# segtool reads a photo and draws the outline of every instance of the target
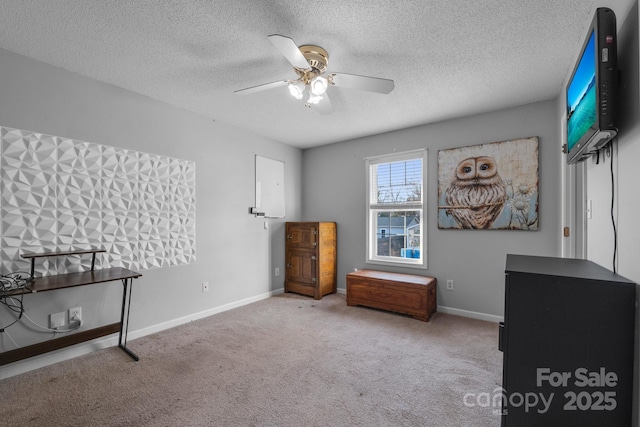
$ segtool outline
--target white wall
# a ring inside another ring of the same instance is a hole
[[[228,305],[264,296],[283,287],[282,277],[273,277],[274,267],[284,268],[284,220],[300,220],[301,204],[301,150],[233,128],[205,117],[0,49],[0,125],[182,159],[196,161],[196,264],[142,271],[143,277],[134,282],[130,331],[142,330]],[[46,325],[48,314],[81,305],[86,324],[95,326],[118,320],[122,285],[112,283],[107,285],[57,291],[25,296],[27,315]],[[285,161],[286,219],[269,219],[269,230],[263,226],[264,220],[248,214],[248,208],[254,205],[254,154]],[[23,345],[49,338],[49,334],[34,333],[18,324],[8,330],[16,341]],[[0,351],[13,350],[13,346],[5,337],[0,343]],[[7,324],[10,318],[3,306],[0,310],[0,323]],[[201,293],[202,281],[210,282],[210,293]]]
[[[338,228],[338,288],[345,288],[346,274],[356,268],[380,268],[365,264],[366,209],[365,204],[365,157],[426,147],[429,158],[428,162],[427,231],[428,270],[417,272],[438,278],[438,304],[441,310],[495,320],[504,314],[504,271],[506,253],[513,253],[552,256],[560,256],[560,160],[558,111],[555,99],[500,111],[402,130],[305,150],[303,154],[303,220],[336,221]],[[437,225],[437,150],[514,139],[530,136],[539,136],[540,202],[540,231],[438,230]],[[446,279],[453,279],[455,291],[447,291],[444,286]],[[416,273],[413,269],[387,268],[388,271]]]

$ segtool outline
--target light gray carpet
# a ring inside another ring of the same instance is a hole
[[[476,427],[500,425],[500,418],[492,412],[496,408],[464,405],[465,393],[492,393],[501,383],[501,354],[497,349],[497,324],[438,313],[427,323],[401,315],[360,307],[347,307],[344,295],[329,295],[319,301],[292,294],[284,294],[129,342],[129,347],[142,358],[136,363],[118,348],[111,348],[0,381],[0,424],[11,426],[435,426]]]

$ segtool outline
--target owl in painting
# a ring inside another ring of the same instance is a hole
[[[469,229],[484,229],[489,228],[499,215],[503,208],[506,198],[506,186],[499,174],[497,164],[493,158],[488,156],[466,158],[458,164],[455,170],[455,177],[445,193],[446,210],[447,214],[451,215],[462,228]]]

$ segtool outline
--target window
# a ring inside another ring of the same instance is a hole
[[[367,178],[367,263],[401,265],[411,267],[426,268],[426,222],[425,213],[426,162],[427,154],[426,149],[404,153],[366,158]]]

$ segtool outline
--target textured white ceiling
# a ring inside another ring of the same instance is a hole
[[[592,0],[396,0],[251,1],[245,0],[0,0],[0,48],[2,48],[202,114],[290,145],[305,148],[426,123],[550,99],[558,95],[580,47],[595,7],[612,6],[620,21],[630,10],[633,0],[613,0],[596,3]],[[297,77],[292,68],[266,37],[272,33],[292,37],[298,45],[314,43],[329,51],[329,71],[394,79],[396,88],[389,96],[330,86],[329,93],[335,112],[322,116],[289,95],[286,87],[246,96],[234,94],[234,90],[269,82]]]

